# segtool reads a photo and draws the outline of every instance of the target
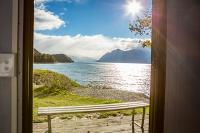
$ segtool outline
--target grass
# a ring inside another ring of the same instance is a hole
[[[72,80],[66,76],[62,74],[57,73],[52,71],[46,70],[38,70],[38,69],[33,71],[33,83],[37,85],[41,85],[41,84],[48,87],[49,88],[54,89],[65,90],[65,91],[76,87],[80,87],[80,85],[76,82]]]
[[[99,99],[91,97],[84,97],[80,96],[67,92],[65,94],[61,94],[51,95],[47,96],[46,94],[43,96],[41,96],[41,94],[38,96],[34,97],[33,102],[34,100],[33,113],[33,121],[36,122],[41,122],[46,121],[46,118],[41,116],[40,118],[37,114],[38,107],[47,107],[66,106],[86,105],[102,104],[117,103],[122,101],[117,100],[113,100]],[[62,118],[67,117],[72,117],[69,115],[62,115]],[[45,87],[41,87],[44,89],[46,89]],[[42,88],[37,88],[39,89],[42,90],[40,89]],[[81,116],[83,115],[82,113]],[[37,90],[36,88],[35,90]],[[78,115],[80,115],[79,113]]]
[[[81,87],[79,84],[65,76],[51,71],[45,70],[34,70],[33,75],[34,76],[33,80],[34,84],[39,85],[43,85],[38,88],[34,88],[33,92],[34,96],[33,101],[33,122],[43,122],[48,120],[45,116],[38,116],[37,113],[38,107],[49,107],[68,106],[89,105],[104,104],[117,103],[124,102],[119,100],[114,100],[102,99],[91,97],[85,97],[70,93],[68,90],[71,89],[76,89],[76,87]],[[119,114],[127,115],[131,115],[132,114],[132,110],[125,110],[121,111],[115,111],[105,112],[99,113],[98,119],[99,118],[106,118],[109,116],[116,116]],[[62,119],[70,119],[75,115],[80,118],[84,116],[85,114],[69,114],[67,115],[56,115],[58,116]],[[142,109],[137,109],[134,113],[138,113],[142,112]]]

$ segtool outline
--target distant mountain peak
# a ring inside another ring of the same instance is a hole
[[[118,49],[112,51],[108,53],[107,53],[101,57],[98,61],[99,62],[108,62],[125,63],[144,63],[148,64],[151,63],[151,49],[147,48],[136,48],[134,49],[125,51]]]

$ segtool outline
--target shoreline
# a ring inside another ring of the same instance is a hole
[[[133,92],[122,90],[115,89],[111,88],[105,88],[107,89],[102,88],[90,87],[80,87],[73,89],[69,90],[69,92],[73,93],[80,96],[93,97],[98,98],[112,100],[110,99],[119,100],[123,102],[127,102],[140,101],[149,102],[149,97],[142,93]]]
[[[132,92],[121,90],[115,89],[108,86],[82,86],[77,83],[64,75],[52,71],[46,70],[34,70],[33,85],[33,121],[35,123],[45,122],[46,121],[46,117],[39,116],[37,115],[38,107],[71,106],[93,105],[104,104],[116,103],[125,102],[131,102],[138,101],[149,102],[149,99],[145,94],[141,93]],[[131,115],[132,114],[132,110],[126,110],[122,111],[113,111],[106,113],[107,112],[101,113],[96,113],[88,116],[91,118],[97,117],[100,118],[105,118],[111,116],[127,115]],[[70,115],[66,114],[67,115],[59,115],[57,116],[63,119],[71,119],[71,116],[74,116],[74,114]],[[78,114],[79,117],[87,118],[87,115],[82,114]],[[139,113],[142,110],[138,110]]]

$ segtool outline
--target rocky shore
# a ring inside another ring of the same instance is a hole
[[[127,91],[119,90],[111,88],[99,87],[81,87],[79,88],[78,88],[70,90],[70,92],[71,92],[78,95],[83,96],[99,98],[106,99],[111,99],[120,100],[124,102],[128,102],[139,101],[149,102],[149,97],[143,94],[144,93],[139,93]]]

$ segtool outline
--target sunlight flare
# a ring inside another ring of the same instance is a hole
[[[133,16],[134,16],[139,13],[140,13],[141,9],[142,11],[142,6],[140,2],[137,0],[127,0],[125,7],[126,13],[126,15]]]

